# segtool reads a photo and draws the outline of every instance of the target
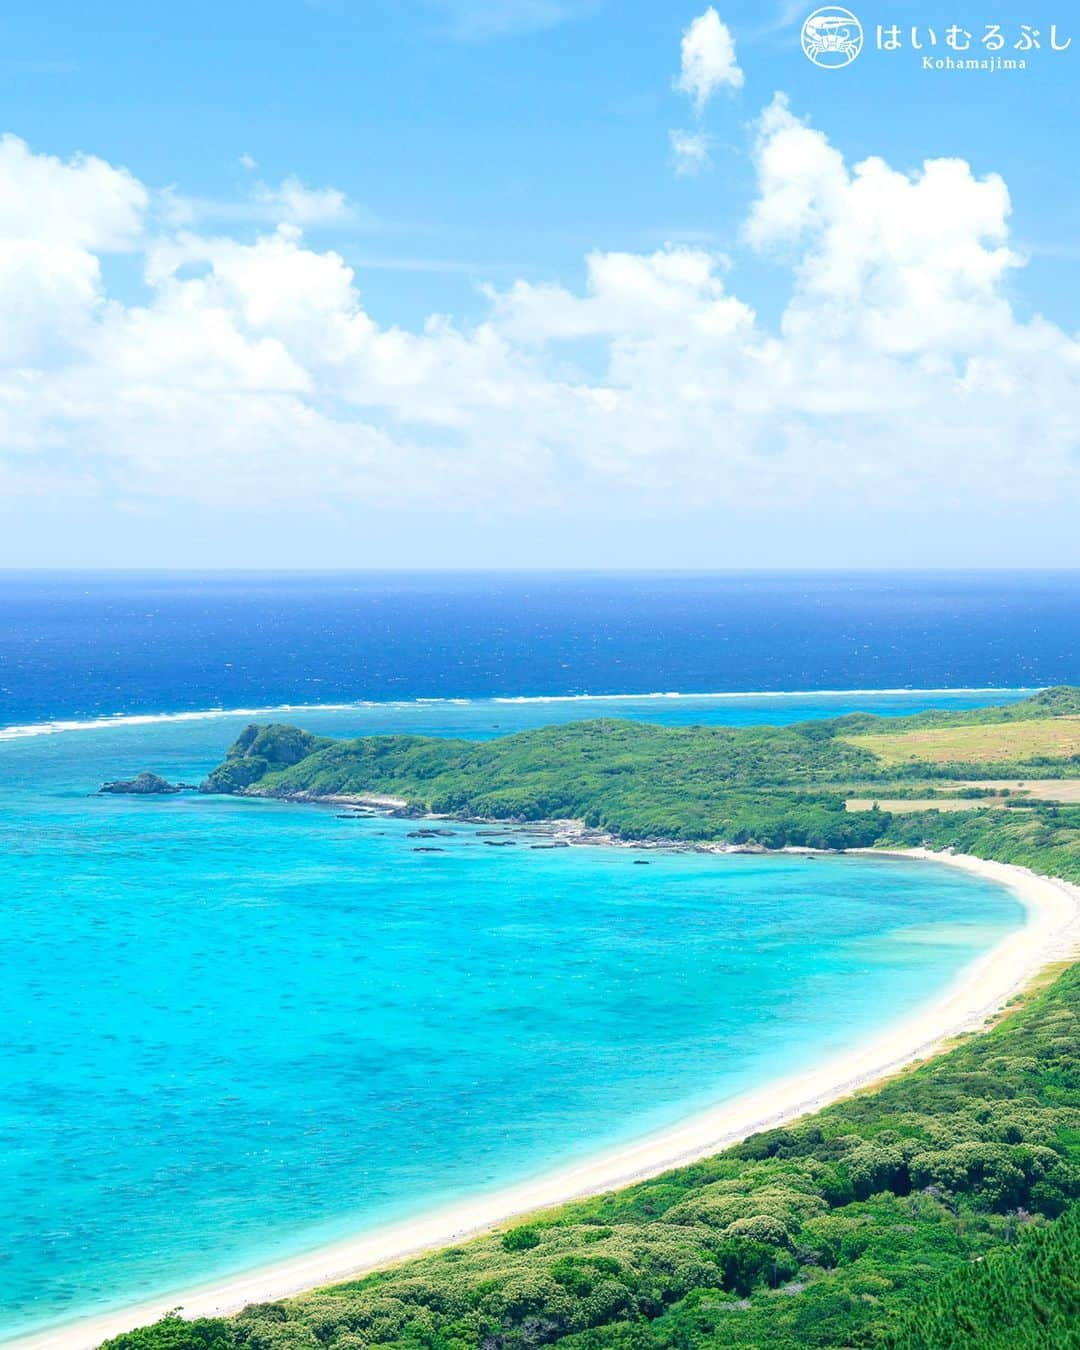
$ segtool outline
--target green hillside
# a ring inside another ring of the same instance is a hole
[[[847,811],[846,795],[893,797],[898,776],[910,787],[916,781],[1035,775],[1043,779],[1080,775],[1080,754],[1054,759],[1026,757],[1005,761],[889,764],[855,740],[885,736],[892,750],[898,740],[955,727],[1006,726],[1013,739],[1029,727],[1036,738],[1049,719],[1071,727],[1080,703],[1080,690],[1062,687],[1006,707],[901,719],[853,717],[781,727],[659,727],[612,719],[571,723],[484,742],[408,736],[378,736],[331,742],[287,726],[248,727],[203,785],[203,791],[309,798],[387,796],[403,800],[418,812],[517,820],[576,819],[626,839],[719,841],[742,846],[839,848],[893,843],[944,846],[962,840],[969,851],[1034,866],[1040,857],[1060,875],[1074,876],[1080,851],[1080,807],[1016,802],[970,812],[964,822],[946,821],[935,811],[893,817],[884,811]]]

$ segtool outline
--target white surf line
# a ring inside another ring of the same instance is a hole
[[[297,1256],[133,1305],[0,1342],[11,1350],[92,1350],[108,1337],[154,1321],[178,1307],[187,1318],[233,1313],[249,1303],[278,1299],[351,1278],[424,1252],[460,1242],[520,1216],[572,1200],[623,1187],[711,1155],[757,1131],[786,1124],[927,1058],[955,1036],[981,1028],[1049,964],[1074,958],[1080,951],[1080,887],[1014,865],[922,850],[854,850],[864,854],[926,859],[960,869],[1010,888],[1025,907],[1028,921],[963,970],[949,987],[918,1012],[823,1065],[774,1080],[633,1143],[487,1195],[482,1195]]]
[[[503,704],[665,699],[712,700],[806,698],[813,697],[836,698],[863,696],[901,696],[986,694],[991,695],[1018,694],[1026,696],[1040,692],[1047,686],[972,686],[968,687],[919,687],[737,691],[694,692],[660,691],[642,694],[624,693],[515,696],[491,696],[487,701]]]
[[[126,726],[147,726],[159,724],[180,723],[236,717],[250,717],[322,711],[357,711],[378,705],[361,703],[284,704],[261,707],[225,709],[221,708],[162,713],[112,714],[85,720],[55,720],[38,723],[0,727],[0,741],[21,739],[79,731],[91,731]]]
[[[769,691],[669,692],[509,696],[457,697],[421,697],[411,700],[363,700],[323,703],[288,703],[251,707],[215,708],[153,713],[115,713],[87,719],[54,719],[35,723],[0,726],[0,742],[77,731],[92,731],[124,726],[144,726],[218,719],[323,712],[356,712],[385,709],[428,708],[434,706],[466,706],[671,700],[710,701],[805,698],[887,697],[941,695],[1011,695],[1030,696],[1045,687],[1004,686],[971,687]],[[951,711],[946,708],[930,710]]]

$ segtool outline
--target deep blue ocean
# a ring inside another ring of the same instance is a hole
[[[1011,574],[476,574],[176,575],[0,573],[0,725],[140,712],[363,700],[580,694],[1039,686],[1080,678],[1080,573]]]
[[[495,849],[476,828],[457,824],[437,854],[418,852],[407,821],[341,819],[332,809],[199,796],[143,800],[95,795],[101,781],[151,768],[188,781],[207,772],[250,717],[284,717],[332,736],[401,731],[488,737],[574,717],[624,715],[655,722],[774,723],[865,708],[882,714],[1019,699],[1029,687],[1079,678],[1076,576],[290,576],[7,576],[0,586],[0,1340],[286,1256],[474,1192],[507,1184],[652,1130],[776,1075],[814,1064],[916,1008],[1023,919],[1010,892],[938,865],[859,858],[735,857],[650,853],[640,868],[631,849],[534,850],[526,833]]]

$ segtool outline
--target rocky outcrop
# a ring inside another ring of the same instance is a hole
[[[158,795],[173,794],[188,790],[195,790],[195,785],[182,783],[174,784],[157,774],[149,771],[143,771],[132,780],[116,780],[103,784],[99,791],[106,794],[129,795]]]
[[[270,772],[292,766],[316,751],[332,744],[330,740],[284,724],[257,725],[249,724],[229,749],[225,761],[200,784],[199,791],[206,793],[237,793],[257,782]]]

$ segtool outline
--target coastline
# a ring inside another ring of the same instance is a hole
[[[860,855],[925,859],[956,867],[1008,887],[1026,908],[1027,922],[966,968],[951,985],[923,1009],[816,1068],[788,1075],[728,1100],[644,1138],[487,1195],[481,1195],[296,1256],[136,1304],[3,1341],[12,1350],[91,1350],[107,1337],[153,1321],[179,1307],[187,1318],[233,1312],[248,1303],[282,1298],[359,1275],[433,1249],[458,1242],[523,1215],[592,1194],[617,1189],[715,1153],[754,1132],[784,1124],[867,1087],[936,1052],[955,1037],[983,1026],[1045,967],[1071,958],[1080,948],[1080,887],[1013,865],[921,849],[903,850],[851,849]]]

